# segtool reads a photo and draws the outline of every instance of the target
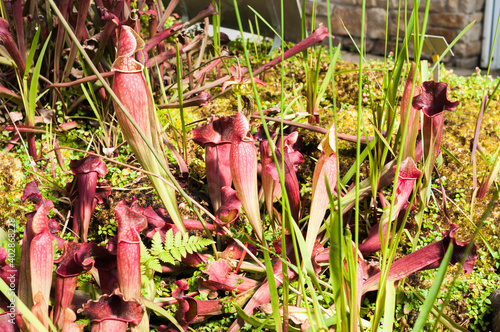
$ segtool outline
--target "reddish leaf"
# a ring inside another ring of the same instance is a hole
[[[139,324],[145,311],[144,305],[143,305],[136,300],[125,301],[123,295],[115,291],[113,294],[100,296],[98,300],[94,301],[88,301],[78,312],[83,314],[90,318],[92,330],[105,331],[127,331],[127,322],[134,324]]]
[[[235,190],[230,187],[222,187],[220,191],[221,191],[221,202],[222,204],[216,213],[216,217],[215,221],[221,226],[225,226],[233,222],[238,218],[240,209],[242,204],[238,197],[236,190]]]
[[[225,259],[220,259],[209,264],[203,272],[209,276],[207,280],[201,281],[201,284],[210,289],[217,290],[240,293],[248,290],[257,286],[259,282],[234,273],[233,274],[231,265]]]
[[[231,186],[232,180],[231,175],[229,155],[233,133],[234,119],[230,117],[222,117],[209,120],[206,125],[197,128],[193,130],[193,141],[205,148],[205,155],[206,173],[210,199],[215,212],[219,209],[221,202],[221,188],[225,186]]]
[[[233,183],[246,215],[258,239],[261,240],[263,233],[262,223],[260,217],[257,182],[257,156],[253,138],[248,138],[247,133],[249,129],[249,124],[247,119],[241,113],[237,113],[234,124],[233,138],[231,143],[230,158],[230,166]]]
[[[452,243],[453,247],[453,255],[450,264],[455,264],[461,261],[465,254],[469,242],[463,242],[457,241],[454,237],[454,232],[459,226],[452,224],[449,230],[445,232],[442,240],[426,246],[416,251],[393,262],[389,271],[388,280],[397,281],[407,277],[413,273],[419,271],[438,268],[445,254],[449,244]],[[477,259],[476,247],[474,244],[465,261],[463,268],[466,274],[471,273],[473,269],[475,260]],[[368,278],[363,286],[363,293],[378,289],[380,276],[380,272]]]
[[[126,300],[133,299],[140,299],[141,295],[141,281],[140,258],[140,237],[139,232],[147,227],[147,223],[146,219],[143,215],[133,211],[126,203],[125,201],[121,201],[115,209],[118,222],[117,262],[118,274],[121,292]]]

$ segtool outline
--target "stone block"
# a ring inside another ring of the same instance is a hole
[[[454,57],[454,62],[455,66],[463,68],[474,68],[478,66],[479,64],[479,57],[477,56],[473,57],[467,58],[462,58]]]
[[[396,10],[391,10],[389,14],[389,36],[393,37],[396,36],[398,25],[398,11]],[[403,36],[404,32],[405,24],[405,16],[404,12],[401,12],[399,18],[399,36]],[[420,27],[421,29],[422,25],[424,15],[423,13],[419,13],[419,19]],[[411,12],[408,12],[406,19],[406,20],[410,20]]]
[[[360,5],[362,4],[362,0],[334,0],[335,4],[338,5],[347,5],[351,6],[356,5]]]
[[[366,6],[367,8],[374,7],[378,6],[377,0],[366,0]]]
[[[438,14],[434,13],[436,14],[431,14],[429,20],[430,25],[437,27],[456,28],[462,28],[465,24],[465,16],[462,14],[448,14],[440,13]]]
[[[349,52],[358,53],[357,47],[358,48],[359,48],[360,42],[360,38],[358,37],[353,37],[354,41],[354,44],[353,41],[348,37],[343,37],[342,40],[342,49],[349,51]],[[365,39],[365,51],[368,53],[372,53],[372,50],[375,44],[375,41],[369,39]]]
[[[476,10],[477,0],[461,0],[460,3],[459,7],[459,11],[462,13],[468,14],[473,12]]]
[[[472,42],[468,43],[467,51],[466,56],[479,56],[481,53],[482,46],[482,42],[480,41],[474,41],[476,42]]]
[[[430,5],[429,12],[433,13],[434,12],[442,12],[445,10],[446,6],[446,0],[434,0],[430,2]],[[420,3],[419,10],[425,10],[426,1],[421,1]]]
[[[455,56],[458,57],[464,57],[464,56],[466,53],[467,46],[466,44],[462,42],[459,42],[453,46],[452,51],[453,51]]]
[[[484,16],[484,12],[480,11],[481,12],[476,12],[469,16],[469,17],[468,21],[473,22],[471,21],[476,20],[475,26],[476,25],[481,25],[483,21]]]
[[[381,8],[370,8],[366,10],[367,24],[367,37],[374,39],[385,39],[386,14],[387,14],[386,10]]]
[[[454,13],[458,11],[459,7],[459,1],[461,0],[448,0],[447,6],[446,7],[446,11],[449,13]]]
[[[328,6],[326,2],[317,2],[316,7],[316,16],[322,16],[327,17],[328,13]],[[305,11],[306,15],[312,15],[313,3],[312,1],[306,1],[306,7]],[[330,7],[330,12],[332,12],[334,7],[334,5],[331,0]]]
[[[477,22],[461,37],[460,41],[465,42],[471,42],[480,41],[482,38],[483,26],[481,22]],[[461,29],[456,29],[457,35],[461,32]]]
[[[380,7],[387,8],[387,1],[389,2],[389,8],[392,9],[397,9],[398,7],[399,2],[398,0],[378,0],[378,6]]]
[[[326,16],[321,16],[317,15],[316,17],[315,24],[315,28],[318,28],[319,26],[319,24],[321,24],[325,27],[328,28],[328,17]],[[311,22],[309,22],[308,25],[309,28],[311,26]]]
[[[436,12],[441,12],[445,11],[447,4],[447,0],[432,0],[430,4],[429,12],[433,13]],[[419,10],[420,11],[424,11],[426,6],[426,1],[420,1]],[[408,1],[407,5],[408,9],[413,9],[413,1]]]
[[[482,38],[483,26],[480,21],[475,23],[465,34],[462,38],[464,41],[469,42],[480,41]]]
[[[333,34],[342,35],[347,35],[345,30],[346,28],[353,37],[361,37],[361,14],[362,10],[358,7],[337,7],[333,9],[332,20],[332,30]]]
[[[385,40],[380,39],[375,42],[375,43],[372,50],[372,53],[378,55],[384,55],[385,53]],[[396,47],[396,43],[391,41],[388,41],[387,46],[387,54],[391,53],[389,52],[394,52]]]
[[[455,57],[460,58],[468,58],[476,56],[479,56],[481,52],[481,43],[480,41],[472,42],[465,42],[459,41],[458,43],[454,45],[453,50]]]
[[[476,9],[474,10],[479,11],[484,11],[484,8],[485,0],[477,0],[476,3]]]
[[[365,49],[367,53],[373,53],[373,48],[376,42],[374,41],[376,40],[365,40]],[[359,42],[358,40],[358,44],[359,46]]]

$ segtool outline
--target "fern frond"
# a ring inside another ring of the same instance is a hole
[[[181,232],[179,232],[175,234],[174,245],[174,247],[178,247],[177,248],[182,246],[182,236]]]
[[[181,251],[180,253],[181,247],[176,247],[178,248],[172,248],[170,252],[173,257],[178,261],[180,261],[182,260]]]
[[[160,262],[157,257],[152,257],[152,258],[149,262],[148,267],[153,270],[160,273],[162,272],[162,270]]]
[[[170,251],[165,250],[159,254],[158,258],[165,263],[168,263],[174,265],[176,264],[176,260],[174,258],[171,254]]]
[[[174,238],[173,231],[174,230],[170,229],[166,232],[165,239],[165,243],[164,241],[165,247],[165,248],[169,248],[173,247],[174,243]]]
[[[156,256],[160,254],[164,249],[163,248],[163,243],[161,239],[161,235],[160,232],[156,232],[153,236],[151,249],[151,253]]]
[[[146,269],[151,269],[157,272],[161,272],[161,265],[158,259],[155,254],[151,255],[150,251],[147,248],[141,240],[140,244],[141,250],[140,260],[141,264],[141,272],[142,274],[146,274]],[[161,237],[160,239],[160,245],[161,243]]]
[[[164,245],[162,244],[159,232],[154,234],[152,243],[151,252],[154,258],[161,260],[162,262],[174,265],[182,260],[188,253],[191,254],[200,251],[205,247],[212,244],[212,240],[207,239],[195,236],[191,236],[187,233],[182,234],[179,232],[174,235],[172,228],[166,232]],[[154,267],[161,270],[161,266],[159,266],[159,262],[158,260],[154,262]],[[149,268],[153,268],[152,264]],[[153,262],[148,263],[153,264]],[[155,264],[158,263],[158,266]]]

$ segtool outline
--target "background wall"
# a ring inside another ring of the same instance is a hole
[[[484,6],[485,0],[431,0],[429,19],[427,27],[427,34],[443,36],[450,43],[470,22],[477,21],[452,49],[455,55],[454,57],[448,56],[442,61],[446,64],[467,68],[473,68],[479,65],[480,58],[483,26]],[[388,50],[393,51],[396,47],[398,15],[398,0],[366,0],[366,26],[365,36],[367,53],[384,55],[387,8],[387,1],[389,2],[388,43]],[[355,51],[353,44],[346,31],[347,29],[356,42],[359,43],[361,32],[361,0],[331,0],[332,25],[335,43],[342,43],[343,48]],[[327,7],[326,0],[318,0],[316,20],[317,24],[321,22],[327,27]],[[401,42],[405,23],[404,9],[401,9],[399,36]],[[308,1],[306,11],[309,21],[312,11],[312,1]],[[420,16],[420,25],[423,19],[423,10],[425,6],[425,1],[421,1]],[[413,6],[413,1],[408,1],[408,20]]]

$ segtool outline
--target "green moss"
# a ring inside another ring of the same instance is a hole
[[[3,227],[9,218],[14,218],[18,221],[22,220],[22,215],[21,211],[24,210],[24,204],[21,200],[26,179],[23,171],[22,162],[17,158],[6,152],[0,151],[0,223]]]

